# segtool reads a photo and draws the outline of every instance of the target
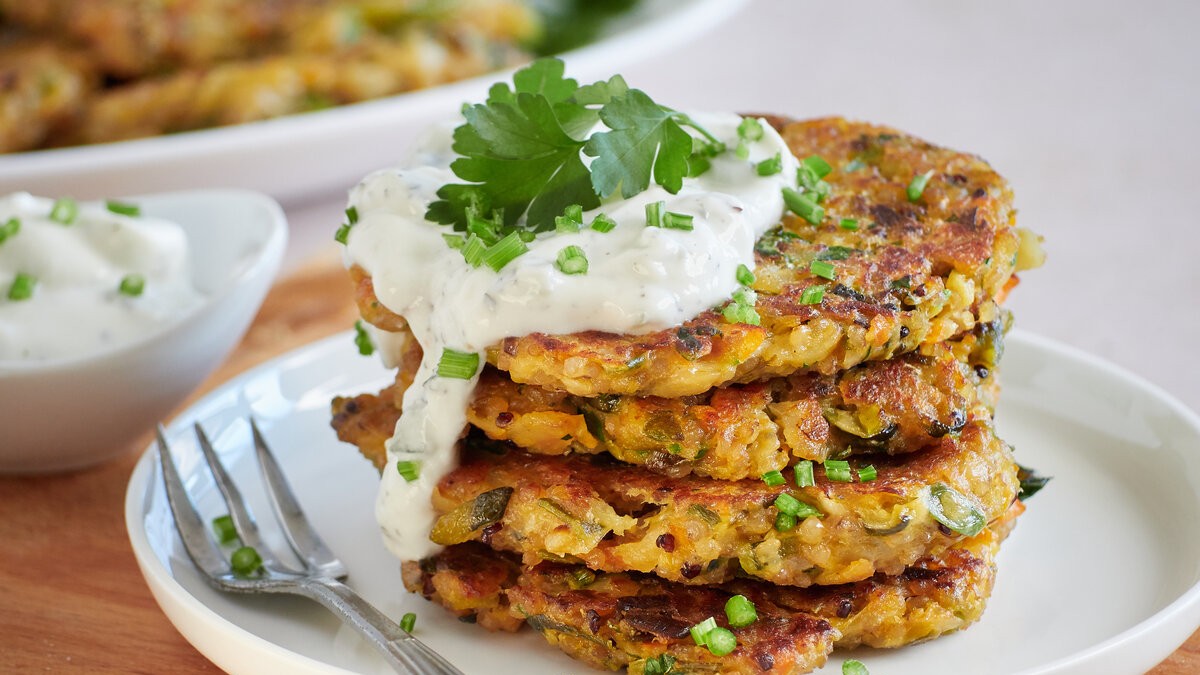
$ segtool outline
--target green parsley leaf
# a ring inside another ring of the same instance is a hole
[[[461,229],[467,225],[467,212],[471,209],[483,214],[502,213],[504,225],[513,226],[522,214],[526,215],[530,229],[543,231],[554,227],[554,218],[576,203],[586,210],[599,206],[599,199],[592,188],[591,177],[579,154],[583,143],[566,134],[547,98],[518,92],[514,103],[492,103],[469,106],[464,112],[468,123],[455,129],[453,149],[463,156],[451,163],[454,174],[474,185],[451,184],[438,189],[437,196],[441,199],[430,206],[425,218]]]
[[[615,97],[600,110],[600,117],[611,131],[594,134],[587,143],[584,151],[595,159],[591,166],[591,180],[597,194],[606,198],[619,190],[623,198],[629,198],[647,189],[651,178],[669,192],[675,195],[682,186],[682,178],[688,174],[688,160],[692,153],[692,137],[680,124],[675,113],[660,106],[640,90],[632,89],[621,96]]]

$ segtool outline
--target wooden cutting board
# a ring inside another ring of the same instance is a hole
[[[97,468],[63,475],[0,479],[0,673],[73,672],[94,674],[123,673],[220,673],[179,635],[156,605],[137,568],[125,530],[123,511],[125,487],[136,461],[151,439],[149,432],[124,457]],[[192,399],[247,368],[289,350],[352,326],[356,316],[346,275],[331,252],[277,283],[240,346]],[[1199,631],[1151,673],[1155,675],[1193,675],[1200,672],[1200,635]]]

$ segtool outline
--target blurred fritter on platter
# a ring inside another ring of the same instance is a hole
[[[535,9],[528,0],[189,0],[168,3],[147,0],[0,0],[0,153],[119,141],[249,122],[358,102],[448,83],[525,62],[538,53],[567,47],[554,23],[572,15],[595,23],[597,7],[585,8],[579,2],[563,2],[555,14]],[[629,0],[610,0],[597,4],[609,15],[635,4]],[[572,33],[586,40],[587,29]]]

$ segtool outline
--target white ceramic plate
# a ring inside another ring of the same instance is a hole
[[[39,194],[99,198],[130,193],[190,188],[235,186],[268,193],[288,206],[341,195],[370,170],[395,163],[412,139],[433,121],[451,118],[464,102],[482,99],[493,82],[509,78],[509,70],[432,88],[338,108],[247,124],[109,144],[0,155],[0,194],[21,190]],[[570,76],[586,80],[609,76],[623,66],[677,46],[710,29],[736,11],[747,0],[642,0],[634,10],[607,25],[597,42],[563,55]]]
[[[1055,478],[1034,500],[1000,555],[999,578],[989,609],[980,623],[960,634],[890,652],[861,649],[851,652],[874,672],[890,675],[1052,673],[1141,673],[1163,659],[1200,625],[1200,449],[1200,418],[1157,388],[1102,361],[1053,342],[1018,332],[1010,336],[1003,366],[1004,395],[998,422],[1000,433],[1015,446],[1018,460]],[[443,610],[402,590],[397,563],[381,546],[372,517],[377,472],[350,447],[339,443],[328,424],[328,404],[333,395],[369,392],[390,380],[375,359],[357,356],[348,333],[311,345],[252,370],[215,390],[175,421],[167,431],[184,477],[204,514],[225,512],[189,434],[190,423],[202,421],[245,491],[260,497],[245,416],[255,415],[317,528],[350,567],[350,584],[391,617],[417,612],[417,634],[470,674],[556,675],[587,672],[532,633],[496,635],[451,619]],[[191,643],[230,673],[387,673],[387,667],[365,644],[314,603],[297,598],[224,596],[202,583],[175,536],[153,452],[148,452],[133,473],[126,500],[127,528],[140,566],[162,609]],[[845,654],[836,654],[825,671],[836,673]],[[250,505],[265,514],[268,507],[259,499]]]

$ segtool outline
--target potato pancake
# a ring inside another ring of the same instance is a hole
[[[668,580],[695,585],[721,583],[739,574],[793,587],[862,581],[876,573],[896,574],[925,556],[939,554],[969,533],[1002,516],[1018,496],[1017,468],[1007,445],[995,437],[988,422],[972,421],[959,433],[945,436],[919,453],[874,459],[872,477],[864,461],[856,460],[846,468],[827,464],[814,470],[815,485],[797,488],[790,475],[783,485],[769,485],[761,480],[725,481],[689,476],[672,479],[599,456],[574,455],[562,457],[531,455],[487,440],[467,439],[462,464],[439,483],[432,502],[439,516],[430,539],[443,546],[473,540],[488,541],[492,547],[521,554],[524,564],[531,566],[545,560],[582,563],[595,570],[651,572]]]
[[[915,352],[886,361],[871,361],[833,375],[801,373],[753,384],[718,387],[702,395],[673,399],[611,395],[588,398],[535,386],[515,384],[499,371],[489,368],[482,375],[468,411],[468,421],[495,440],[508,441],[535,454],[608,453],[618,459],[668,476],[698,475],[730,480],[756,478],[804,459],[820,461],[866,452],[900,454],[919,450],[948,433],[959,431],[969,419],[990,417],[997,386],[993,372],[1002,349],[1007,312],[991,322],[977,325],[971,333],[953,342],[922,346]],[[394,384],[378,395],[334,399],[332,424],[342,440],[355,444],[380,468],[384,457],[384,445],[399,417],[404,386]],[[421,357],[420,347],[409,337],[397,377],[403,384],[412,380]]]
[[[887,127],[829,118],[804,121],[772,120],[797,157],[820,156],[833,167],[825,179],[830,187],[818,224],[790,214],[756,243],[755,289],[761,325],[727,322],[718,310],[708,311],[678,327],[642,335],[617,335],[593,330],[576,334],[511,336],[488,350],[488,360],[520,384],[534,384],[580,396],[615,394],[675,398],[701,394],[720,384],[749,382],[802,370],[830,374],[869,360],[882,360],[957,336],[998,315],[994,302],[1023,262],[1009,185],[980,158],[939,147]],[[378,302],[369,277],[357,266],[351,270],[362,317],[384,330],[398,330],[404,320]],[[916,176],[929,176],[921,190],[910,197]],[[810,290],[819,285],[824,293],[817,302]]]
[[[876,575],[864,581],[828,587],[786,588],[740,579],[717,587],[699,588],[671,583],[646,574],[596,573],[584,567],[547,563],[524,569],[516,558],[473,543],[454,546],[427,560],[404,563],[405,587],[490,630],[515,631],[526,622],[556,647],[594,667],[611,670],[627,667],[632,675],[646,672],[647,664],[672,659],[678,672],[738,673],[743,672],[802,673],[821,666],[832,649],[861,645],[890,648],[928,639],[963,628],[979,618],[991,592],[995,574],[994,557],[1003,534],[989,529],[956,545],[939,556],[922,559],[896,576]],[[733,629],[739,646],[731,654],[718,658],[692,640],[687,629],[713,616],[721,626],[728,626],[724,608],[730,596],[741,594],[754,603],[758,619],[751,626]]]

